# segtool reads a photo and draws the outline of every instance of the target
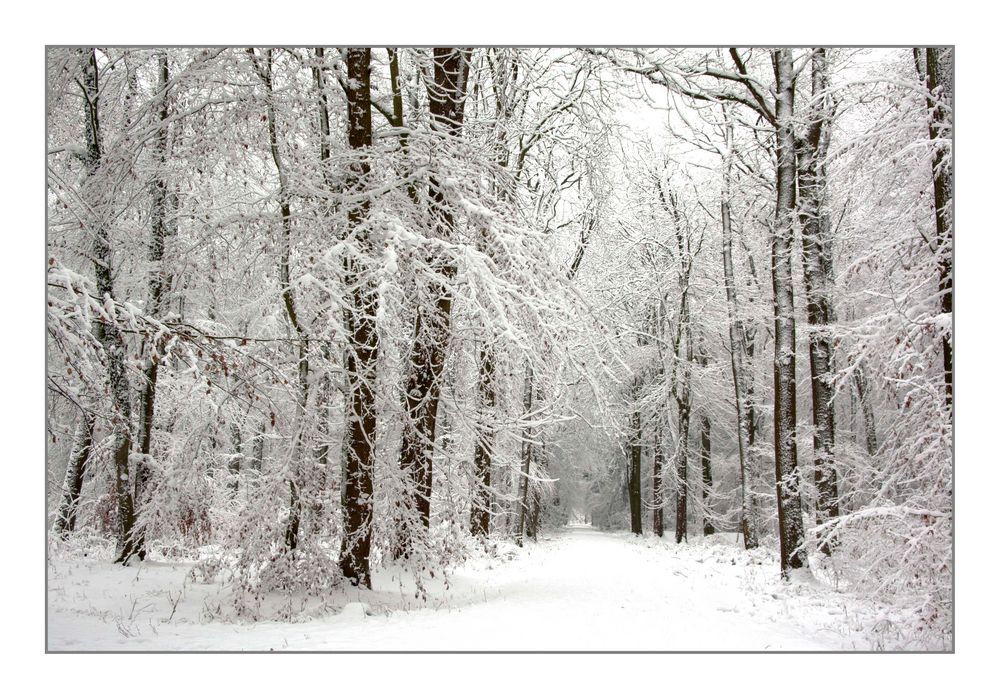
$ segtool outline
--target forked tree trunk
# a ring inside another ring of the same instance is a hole
[[[349,227],[357,235],[360,257],[351,261],[346,287],[354,289],[349,321],[351,352],[348,356],[347,374],[350,388],[350,405],[347,428],[349,445],[345,469],[344,530],[340,566],[345,577],[358,586],[371,587],[370,564],[373,482],[375,456],[376,422],[375,386],[377,366],[378,338],[376,323],[378,292],[375,278],[364,256],[375,252],[373,242],[364,227],[370,207],[369,199],[361,197],[348,213]],[[366,152],[372,145],[370,78],[370,48],[348,50],[347,60],[348,80],[348,142],[357,155],[352,166],[347,189],[364,189],[370,170]]]
[[[691,408],[691,370],[693,359],[690,310],[690,282],[693,265],[690,233],[682,219],[675,194],[671,191],[667,197],[660,188],[661,201],[670,209],[673,219],[679,265],[678,279],[680,292],[677,332],[673,343],[674,365],[671,383],[678,414],[678,431],[675,458],[676,480],[675,507],[675,540],[677,544],[687,539],[688,495],[688,456]]]
[[[726,114],[726,148],[723,178],[723,193],[721,206],[723,274],[728,307],[730,350],[737,422],[737,439],[740,467],[741,502],[740,515],[740,527],[746,549],[757,548],[760,535],[756,525],[756,506],[753,490],[759,468],[752,445],[754,431],[752,402],[752,367],[748,353],[747,335],[739,312],[732,252],[732,227],[730,206],[732,157],[732,124],[727,109]]]
[[[774,445],[781,569],[782,577],[787,578],[791,570],[806,567],[800,481],[797,459],[796,426],[795,324],[792,263],[793,239],[793,222],[795,210],[795,154],[793,128],[793,66],[791,49],[774,49],[772,53],[776,82],[776,109],[777,127],[776,140],[777,162],[775,224],[772,241],[772,276],[774,300]]]
[[[429,285],[433,307],[418,307],[406,386],[407,421],[404,428],[400,459],[401,470],[410,483],[402,506],[409,512],[416,511],[423,531],[429,530],[433,473],[432,467],[441,379],[450,336],[451,292],[447,285],[457,272],[454,264],[448,261],[430,260],[431,265],[445,281],[434,280]],[[433,130],[447,140],[460,136],[463,121],[466,86],[469,68],[469,50],[456,48],[434,48],[433,53],[433,82],[428,85],[428,100]],[[435,234],[446,241],[453,237],[454,217],[441,183],[441,172],[428,177],[428,190],[431,218],[436,228]],[[412,548],[413,533],[409,516],[400,519],[397,535],[398,555],[407,556]]]
[[[136,543],[133,536],[134,522],[134,503],[129,461],[132,448],[130,390],[125,363],[127,349],[124,338],[113,316],[95,323],[94,333],[105,354],[108,377],[108,386],[112,401],[112,454],[117,512],[117,541],[115,562],[126,564],[136,552]],[[96,49],[81,50],[83,77],[84,116],[87,150],[85,158],[86,180],[83,185],[83,195],[94,218],[90,223],[93,244],[91,253],[95,268],[96,295],[106,307],[111,307],[114,294],[112,268],[112,250],[106,223],[111,205],[109,192],[102,191],[97,179],[102,163],[102,141],[99,116],[99,89]]]
[[[86,466],[89,460],[93,443],[94,417],[88,413],[81,413],[76,426],[64,481],[61,503],[54,526],[55,533],[64,539],[75,530],[78,508]]]

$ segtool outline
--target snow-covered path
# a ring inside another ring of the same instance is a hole
[[[449,576],[449,590],[432,588],[427,603],[411,609],[388,572],[375,578],[375,591],[351,592],[355,599],[367,603],[373,612],[366,617],[355,603],[340,613],[301,623],[204,623],[204,611],[211,585],[184,585],[184,600],[174,606],[188,568],[180,565],[144,564],[148,570],[120,569],[104,562],[56,561],[50,571],[49,648],[55,650],[767,650],[871,649],[872,642],[864,630],[879,613],[851,597],[823,587],[780,583],[775,566],[764,555],[753,557],[722,538],[676,546],[670,541],[605,533],[586,527],[569,527],[524,550],[515,560],[476,559]]]

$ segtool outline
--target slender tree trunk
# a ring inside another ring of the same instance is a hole
[[[520,475],[518,492],[515,540],[518,546],[523,546],[523,535],[524,531],[530,480],[530,467],[532,459],[533,443],[532,445],[533,431],[529,425],[525,425],[522,435],[522,470]],[[524,404],[525,414],[525,419],[529,421],[533,419],[532,415],[534,390],[533,374],[531,365],[527,363],[526,367]]]
[[[234,497],[238,493],[239,487],[239,480],[242,464],[244,445],[242,431],[237,423],[234,421],[230,423],[230,434],[233,452],[229,461],[228,469],[229,473],[229,487]]]
[[[631,532],[636,535],[642,535],[641,467],[642,435],[641,413],[637,408],[632,415],[632,441],[630,449],[630,464],[628,476],[628,486],[631,528]],[[637,380],[635,389],[636,399],[638,399],[639,385]]]
[[[711,421],[709,416],[703,408],[700,417],[700,455],[702,478],[703,532],[705,536],[712,535],[715,531],[711,518],[711,494],[713,483],[711,460]],[[708,365],[708,357],[702,346],[699,351],[699,363],[705,370]]]
[[[429,529],[432,486],[432,465],[441,379],[450,336],[451,292],[446,284],[457,274],[453,263],[430,260],[431,264],[445,281],[433,281],[429,284],[433,308],[418,307],[406,386],[407,422],[404,429],[400,460],[402,470],[411,483],[404,507],[417,512],[423,530]],[[455,138],[461,134],[470,50],[454,48],[435,48],[433,52],[433,83],[427,87],[432,128],[446,139]],[[453,214],[441,184],[441,172],[428,177],[428,190],[431,215],[438,236],[446,240],[451,239],[454,226]],[[397,537],[400,555],[408,555],[413,544],[409,520],[403,517]]]
[[[928,125],[930,138],[934,144],[932,160],[936,238],[935,252],[938,258],[939,288],[942,314],[951,317],[953,306],[952,256],[953,252],[953,167],[950,147],[944,142],[952,136],[952,115],[954,95],[954,65],[953,48],[926,48],[923,57],[920,49],[914,49],[918,74],[926,83],[929,93],[927,104],[930,115]],[[953,341],[950,328],[942,337],[942,347],[946,397],[947,405],[951,408],[953,396]]]
[[[375,386],[377,367],[378,337],[376,323],[378,292],[374,277],[366,259],[360,256],[352,262],[346,288],[353,288],[353,303],[350,310],[351,352],[348,358],[347,374],[351,393],[351,404],[347,426],[349,445],[345,473],[345,495],[344,532],[340,565],[344,576],[357,586],[371,587],[370,564],[373,482],[375,455],[376,423]],[[347,60],[348,78],[348,142],[357,155],[351,170],[349,189],[365,188],[370,170],[366,157],[372,145],[370,78],[370,48],[348,50]],[[369,200],[361,197],[348,213],[350,228],[358,238],[358,245],[363,255],[374,253],[374,245],[365,227],[370,205]]]
[[[687,539],[687,510],[688,486],[687,482],[688,472],[688,452],[690,413],[690,405],[688,392],[683,390],[677,399],[678,411],[678,438],[676,448],[676,477],[677,483],[675,517],[675,540],[678,544]]]
[[[266,431],[266,423],[262,421],[252,440],[251,454],[250,461],[247,465],[248,469],[255,474],[259,474],[263,464],[264,446],[264,442]]]
[[[691,407],[691,370],[693,358],[690,311],[690,281],[693,264],[690,235],[681,217],[676,196],[672,191],[666,197],[661,188],[660,195],[664,205],[668,205],[672,215],[677,245],[677,257],[680,266],[678,274],[679,278],[680,295],[677,331],[674,341],[673,352],[675,360],[671,382],[678,413],[678,433],[675,462],[677,486],[675,497],[675,540],[678,544],[687,539],[688,495],[688,455]]]
[[[829,218],[825,210],[826,189],[827,185],[825,161],[829,143],[830,111],[827,90],[827,66],[825,50],[817,47],[812,54],[812,99],[806,114],[808,127],[806,137],[798,143],[798,205],[802,236],[803,262],[809,332],[810,371],[814,433],[815,480],[818,494],[816,512],[820,524],[839,516],[839,500],[834,455],[835,421],[833,375],[833,343],[830,327],[835,320],[832,296],[833,276],[832,261],[833,257]],[[830,554],[830,544],[821,546],[823,553]]]
[[[737,439],[740,467],[741,504],[740,517],[740,526],[746,549],[757,548],[759,533],[756,526],[755,501],[752,489],[757,480],[758,465],[751,447],[754,430],[751,399],[752,369],[748,356],[747,337],[739,311],[732,252],[732,225],[729,199],[731,195],[732,125],[727,109],[726,114],[726,147],[721,210],[723,274],[728,306],[730,351],[737,421]]]
[[[715,530],[711,520],[711,492],[713,485],[711,462],[711,427],[710,418],[702,413],[701,420],[701,445],[700,454],[703,480],[702,484],[703,508],[703,534],[707,536],[713,534]]]
[[[662,476],[663,460],[662,429],[658,425],[653,436],[654,440],[652,474],[652,492],[653,504],[652,525],[655,536],[663,538],[663,480]]]
[[[81,413],[76,426],[62,492],[62,500],[54,526],[55,533],[64,539],[75,530],[77,513],[85,470],[91,453],[95,420],[90,413]]]
[[[94,332],[106,355],[109,389],[113,404],[112,427],[112,461],[114,466],[115,492],[117,511],[117,542],[115,562],[126,564],[136,551],[133,534],[134,522],[134,502],[129,463],[132,445],[130,428],[131,422],[130,388],[125,366],[126,344],[113,315],[105,321],[97,321]],[[102,141],[99,117],[99,91],[96,49],[81,50],[87,151],[85,159],[87,179],[84,184],[84,197],[96,218],[90,223],[93,239],[92,256],[95,267],[96,294],[111,314],[114,314],[112,300],[114,296],[112,269],[112,251],[107,224],[110,193],[101,191],[97,179],[102,163]]]
[[[165,50],[158,54],[158,83],[157,94],[159,101],[158,115],[160,122],[156,137],[156,157],[159,169],[152,185],[151,234],[149,253],[150,272],[148,282],[148,314],[154,318],[159,316],[165,304],[165,297],[170,282],[163,265],[165,242],[168,232],[168,186],[166,180],[168,137],[168,97],[169,75],[168,56]],[[139,452],[140,458],[136,469],[135,488],[135,501],[138,509],[142,509],[150,476],[150,465],[152,438],[158,371],[163,343],[159,338],[153,337],[143,343],[144,369],[140,397],[140,419],[138,431]],[[136,532],[137,552],[140,560],[144,560],[146,553],[144,532]]]
[[[494,439],[494,426],[495,390],[493,385],[494,357],[492,344],[484,344],[479,351],[479,373],[478,394],[481,413],[477,428],[479,432],[475,446],[474,459],[474,486],[470,522],[470,530],[473,535],[485,538],[489,536],[490,529],[492,456]]]
[[[777,155],[777,190],[774,231],[772,241],[772,275],[774,299],[774,431],[775,464],[781,567],[782,576],[787,578],[790,570],[807,567],[807,558],[803,547],[804,541],[800,480],[797,459],[796,428],[795,322],[792,265],[793,223],[795,208],[795,154],[793,128],[793,66],[791,49],[775,49],[772,54],[776,79]]]
[[[878,443],[874,412],[870,392],[869,380],[866,365],[862,363],[854,374],[854,384],[861,407],[866,441],[866,449],[869,456],[874,457],[878,451]]]
[[[295,551],[298,546],[302,509],[300,480],[301,472],[299,463],[304,430],[309,388],[308,336],[304,327],[300,322],[296,301],[290,278],[291,237],[292,227],[289,185],[279,145],[273,83],[272,49],[264,49],[262,62],[256,55],[253,49],[248,49],[251,60],[265,88],[265,94],[270,151],[279,179],[278,201],[281,223],[279,281],[284,309],[289,322],[297,337],[297,349],[299,394],[296,412],[295,432],[292,445],[292,474],[289,480],[290,499],[289,518],[284,539],[287,551]]]

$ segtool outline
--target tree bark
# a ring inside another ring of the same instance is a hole
[[[752,395],[752,367],[750,363],[748,335],[745,330],[739,311],[732,251],[732,228],[730,204],[732,159],[732,124],[728,110],[725,110],[726,151],[724,156],[723,193],[721,206],[723,274],[728,307],[730,351],[737,421],[737,438],[740,466],[741,503],[740,526],[746,549],[757,548],[759,541],[759,533],[757,523],[757,510],[753,490],[760,469],[755,450],[751,449],[754,433]]]
[[[832,296],[833,278],[833,256],[829,217],[825,210],[827,181],[825,161],[829,145],[830,113],[827,79],[827,63],[825,49],[816,48],[812,56],[812,98],[805,116],[807,123],[806,136],[797,143],[798,205],[802,236],[803,262],[809,332],[810,371],[814,436],[815,481],[818,495],[816,509],[817,519],[820,524],[839,516],[839,499],[834,455],[835,425],[833,374],[833,344],[830,327],[835,320]],[[831,546],[824,543],[820,550],[829,555]]]
[[[126,564],[136,552],[136,542],[133,536],[134,520],[134,503],[129,461],[132,448],[130,390],[125,363],[126,343],[114,316],[112,262],[113,253],[106,223],[109,216],[110,194],[99,190],[97,178],[101,168],[103,154],[99,114],[99,89],[96,49],[81,50],[83,77],[82,83],[85,112],[85,132],[87,151],[85,158],[86,178],[84,185],[84,197],[95,218],[90,224],[93,237],[92,256],[95,268],[96,295],[105,306],[108,318],[95,323],[94,332],[106,355],[109,390],[113,402],[112,429],[112,461],[114,465],[115,493],[117,512],[117,541],[115,562]]]
[[[631,534],[642,535],[641,467],[642,435],[641,413],[637,408],[632,415],[632,441],[630,451],[630,462],[628,476],[628,486],[631,528]],[[639,385],[637,380],[635,389],[636,399],[638,399]]]
[[[474,455],[474,479],[470,526],[472,535],[485,538],[489,536],[492,501],[491,496],[491,479],[494,430],[495,389],[493,385],[494,357],[492,345],[484,344],[479,351],[479,372],[478,395],[481,413],[478,425],[478,432]]]
[[[447,282],[454,278],[457,270],[452,263],[430,260],[445,282],[434,280],[429,284],[433,308],[418,307],[406,386],[407,422],[404,429],[400,460],[401,470],[411,483],[405,496],[404,508],[409,511],[416,510],[423,530],[429,530],[432,487],[432,465],[441,379],[449,341],[452,298]],[[463,119],[470,50],[455,48],[434,48],[433,53],[433,83],[427,86],[432,128],[447,140],[460,136]],[[446,240],[450,238],[454,225],[454,218],[442,186],[439,172],[428,177],[429,204],[437,235]],[[412,533],[408,518],[402,517],[397,537],[398,553],[406,557],[412,549]]]
[[[347,428],[349,444],[345,472],[344,532],[340,564],[343,575],[356,586],[371,587],[370,565],[373,483],[376,431],[376,408],[374,391],[377,372],[378,337],[376,320],[379,292],[367,257],[359,257],[351,261],[347,285],[353,292],[349,323],[351,352],[348,356],[347,375],[350,387],[351,403]],[[352,165],[347,190],[360,189],[366,185],[370,169],[365,151],[372,147],[370,76],[370,48],[348,49],[347,59],[348,81],[348,142],[357,155]],[[358,245],[362,255],[375,253],[373,242],[364,227],[370,207],[369,199],[361,197],[348,213],[349,227],[358,237]]]
[[[660,195],[664,204],[668,205],[672,215],[677,245],[677,258],[679,265],[678,277],[680,295],[677,331],[674,341],[673,351],[675,360],[671,382],[678,413],[678,433],[675,457],[676,480],[675,507],[675,540],[677,544],[687,539],[688,457],[691,405],[691,394],[690,387],[693,356],[690,321],[690,281],[693,264],[690,241],[690,234],[682,220],[676,196],[672,191],[665,197],[661,188]]]
[[[532,459],[533,443],[532,445],[533,431],[527,423],[522,431],[522,469],[519,481],[515,541],[518,546],[523,546],[523,535],[524,531],[530,480],[530,467]],[[527,363],[526,368],[524,402],[525,418],[528,422],[534,418],[532,417],[534,389],[533,374],[531,365]]]
[[[62,491],[62,500],[54,526],[55,533],[64,539],[75,530],[77,513],[85,470],[91,454],[95,418],[90,413],[81,413],[76,426]]]
[[[662,429],[658,426],[654,433],[652,476],[652,493],[653,503],[652,525],[655,536],[663,538],[663,485],[662,470],[663,460]]]
[[[711,494],[713,483],[711,460],[711,421],[709,415],[702,408],[700,418],[700,456],[702,479],[703,534],[707,536],[713,534],[715,531],[711,516]],[[698,361],[703,369],[707,369],[708,363],[708,357],[703,347],[700,347]]]
[[[294,552],[298,546],[302,509],[300,480],[301,474],[299,463],[309,389],[308,335],[300,321],[296,301],[290,278],[291,237],[292,226],[288,180],[281,155],[278,136],[273,84],[272,49],[264,49],[262,62],[258,59],[253,49],[247,49],[254,67],[264,85],[270,150],[279,180],[278,200],[281,223],[279,274],[279,281],[285,314],[296,335],[297,341],[299,395],[296,411],[295,432],[292,445],[292,474],[289,480],[289,519],[286,527],[285,544],[287,551]]]
[[[159,316],[164,305],[164,298],[171,283],[163,267],[165,243],[168,232],[168,186],[166,180],[168,137],[168,97],[169,75],[168,56],[165,50],[158,54],[158,78],[157,95],[159,102],[158,116],[160,121],[155,144],[158,172],[152,184],[151,231],[148,259],[150,264],[148,284],[148,314],[155,318]],[[135,501],[138,509],[142,509],[150,476],[150,465],[152,438],[158,371],[163,344],[161,338],[153,337],[143,343],[144,367],[140,398],[140,419],[138,431],[139,452],[140,458],[136,469],[135,488]],[[140,560],[144,560],[146,553],[144,532],[137,532],[137,552]]]
[[[869,456],[874,457],[878,451],[878,443],[874,412],[872,404],[868,374],[866,365],[862,363],[854,374],[854,384],[861,407],[866,441],[866,449]]]
[[[687,538],[687,502],[688,490],[687,483],[690,410],[689,391],[682,389],[677,398],[678,414],[678,437],[676,449],[676,475],[677,481],[675,519],[675,543],[680,543]]]
[[[774,443],[781,569],[782,577],[787,578],[791,570],[807,567],[802,514],[800,479],[797,460],[796,428],[795,323],[792,265],[793,225],[795,209],[795,147],[793,129],[794,108],[793,99],[793,63],[790,49],[774,49],[772,53],[776,82],[776,147],[777,157],[775,226],[772,239],[772,278],[774,298]]]
[[[924,60],[920,60],[920,49],[914,49],[918,74],[925,81],[929,92],[927,103],[929,114],[928,126],[930,139],[933,143],[932,166],[936,235],[935,252],[938,260],[939,290],[941,297],[941,313],[950,317],[953,310],[953,290],[952,267],[953,243],[953,168],[950,146],[944,142],[952,136],[954,88],[954,67],[953,48],[926,48]],[[952,407],[953,393],[953,341],[950,328],[942,337],[942,347],[946,400],[948,407]]]

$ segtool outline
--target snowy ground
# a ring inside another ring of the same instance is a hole
[[[387,570],[376,575],[373,591],[347,591],[329,613],[309,621],[240,623],[218,621],[215,612],[225,592],[219,585],[192,583],[189,564],[150,561],[126,569],[106,560],[56,555],[49,561],[48,646],[50,650],[748,650],[863,650],[900,648],[903,625],[898,615],[818,583],[781,583],[772,553],[742,551],[728,534],[677,546],[669,539],[640,538],[571,526],[505,558],[476,558],[450,574],[448,590],[436,580],[426,602],[414,600],[413,593]]]

